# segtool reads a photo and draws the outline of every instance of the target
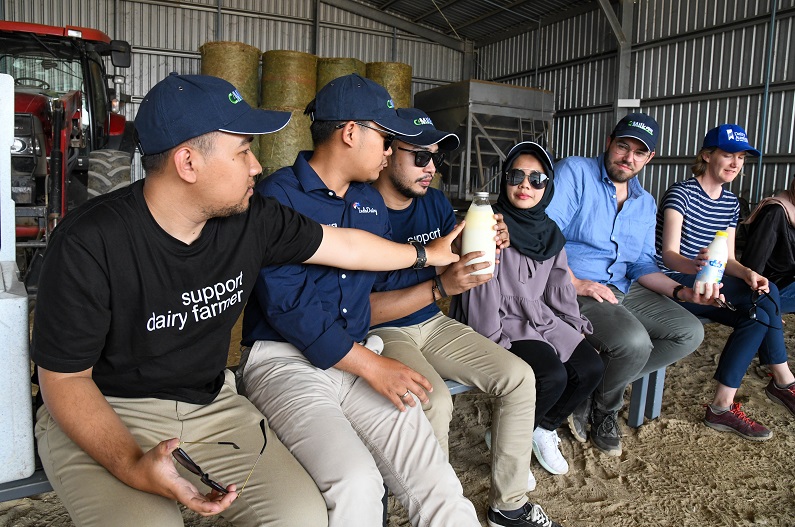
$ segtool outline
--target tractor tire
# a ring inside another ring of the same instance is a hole
[[[89,158],[88,183],[88,199],[107,193],[130,184],[131,176],[131,156],[126,152],[116,150],[102,149],[91,152]]]

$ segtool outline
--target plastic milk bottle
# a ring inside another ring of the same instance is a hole
[[[490,204],[488,192],[477,192],[465,217],[466,224],[462,236],[462,255],[475,251],[484,251],[486,256],[473,259],[468,264],[488,261],[491,265],[487,268],[476,271],[470,274],[489,274],[494,272],[494,266],[496,250],[496,231],[492,228],[496,223],[493,210]]]
[[[708,261],[704,266],[697,274],[695,280],[703,283],[699,285],[699,293],[703,294],[705,291],[705,283],[721,283],[728,257],[727,233],[724,231],[717,231],[714,240],[708,245]]]

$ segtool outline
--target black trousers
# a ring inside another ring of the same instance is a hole
[[[601,380],[604,372],[604,364],[595,349],[584,338],[567,362],[562,363],[553,348],[545,342],[536,340],[513,341],[509,350],[530,365],[534,371],[536,379],[536,402],[535,425],[551,431],[557,429],[574,409],[593,392]]]

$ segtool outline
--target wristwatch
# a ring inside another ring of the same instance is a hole
[[[415,247],[417,253],[417,257],[415,262],[412,267],[414,269],[423,269],[426,265],[427,261],[427,257],[426,252],[424,245],[420,242],[416,240],[413,240],[408,243]]]
[[[684,289],[685,289],[685,286],[680,284],[673,289],[672,298],[681,303],[683,303],[686,301],[679,297],[679,293]]]

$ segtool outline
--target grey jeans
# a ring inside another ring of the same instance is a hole
[[[704,335],[703,325],[697,318],[673,300],[650,290],[634,282],[626,295],[613,286],[609,286],[618,300],[618,304],[597,301],[589,297],[578,297],[581,313],[591,321],[595,332],[586,338],[600,353],[605,365],[604,378],[594,393],[594,402],[599,411],[608,412],[620,410],[623,405],[623,395],[626,388],[632,381],[648,373],[669,365],[693,352],[702,342]]]

